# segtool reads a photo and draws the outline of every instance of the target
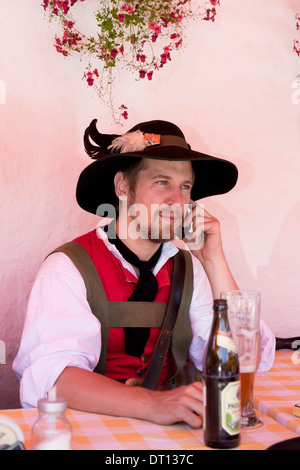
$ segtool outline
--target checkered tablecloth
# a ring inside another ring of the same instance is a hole
[[[67,416],[73,427],[73,449],[79,450],[191,450],[209,449],[204,445],[202,429],[195,430],[184,424],[179,424],[168,426],[162,426],[136,419],[122,418],[86,413],[68,409]],[[300,402],[300,351],[285,351],[277,351],[273,368],[269,371],[256,373],[254,392],[254,405],[263,424],[260,428],[250,431],[242,431],[241,445],[237,448],[242,450],[265,449],[278,442],[300,436],[300,419],[292,414],[292,410],[295,403]],[[30,441],[31,429],[36,419],[38,414],[36,409],[17,409],[13,410],[2,410],[1,413],[15,420],[22,430],[25,438],[25,447],[30,450]]]
[[[67,409],[67,416],[72,425],[73,431],[73,450],[80,450],[179,450],[192,451],[208,449],[204,444],[202,429],[194,430],[187,425],[181,424],[162,426],[148,422],[135,419],[113,417],[75,411]],[[263,450],[275,443],[288,439],[296,437],[295,433],[268,417],[259,412],[260,418],[263,422],[263,426],[256,430],[242,432],[241,445],[237,448],[241,450]],[[37,409],[0,410],[0,414],[4,414],[14,419],[23,431],[26,449],[30,449],[30,442],[31,428],[37,417]]]
[[[279,423],[285,426],[296,433],[300,435],[300,418],[292,414],[293,407],[295,403],[300,403],[300,350],[296,351],[288,350],[281,350],[276,352],[275,361],[272,369],[266,372],[257,372],[255,379],[254,392],[254,404],[255,408],[272,418]]]

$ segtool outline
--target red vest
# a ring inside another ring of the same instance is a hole
[[[99,275],[109,301],[127,301],[135,288],[137,283],[137,279],[131,272],[124,268],[122,264],[107,248],[104,242],[97,235],[95,230],[73,240],[83,246],[89,254],[94,263]],[[125,350],[125,336],[123,328],[110,328],[109,335],[105,375],[116,380],[125,380],[133,377],[139,378],[144,377],[152,356],[155,345],[160,332],[160,328],[150,328],[150,335],[145,347],[143,354],[139,357],[128,355]],[[172,261],[170,258],[156,275],[158,286],[158,291],[154,302],[168,302],[171,283]],[[158,384],[160,385],[165,382],[172,376],[176,369],[175,363],[170,351],[166,358]]]

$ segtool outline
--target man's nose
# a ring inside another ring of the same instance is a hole
[[[175,187],[170,189],[165,202],[170,205],[177,204],[181,205],[182,203],[182,195],[180,189]]]

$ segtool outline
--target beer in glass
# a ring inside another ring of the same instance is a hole
[[[262,424],[259,420],[255,412],[253,404],[253,394],[254,380],[257,364],[258,351],[260,346],[259,343],[260,297],[260,293],[255,291],[234,290],[221,293],[221,298],[227,299],[228,307],[228,316],[231,330],[238,350],[241,382],[241,426],[244,428],[251,428],[256,427]]]

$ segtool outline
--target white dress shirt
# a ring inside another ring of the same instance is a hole
[[[85,284],[78,270],[67,256],[62,253],[54,253],[45,260],[38,273],[29,300],[20,347],[13,364],[13,369],[20,380],[20,399],[23,407],[36,407],[39,399],[45,397],[63,370],[69,366],[73,366],[93,371],[99,360],[101,348],[101,324],[93,314],[87,301]],[[202,361],[205,345],[210,333],[213,315],[212,304],[212,294],[208,280],[201,264],[193,255],[194,291],[189,312],[193,336],[189,351],[190,357],[198,369],[202,370]],[[268,370],[273,364],[275,352],[275,340],[274,336],[266,324],[261,319],[261,357],[260,370]],[[172,242],[163,243],[161,256],[153,272],[155,276],[169,258],[175,255],[178,250]],[[135,270],[122,256],[115,246],[109,242],[105,233],[98,227],[97,232],[108,248],[121,262],[123,267],[136,276]]]

